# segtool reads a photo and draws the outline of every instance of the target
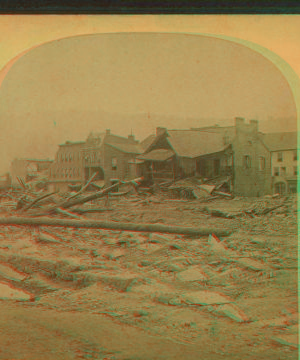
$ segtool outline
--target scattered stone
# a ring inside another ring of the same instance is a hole
[[[188,281],[186,282],[193,281],[204,281],[208,279],[208,277],[202,270],[198,265],[194,265],[196,266],[192,266],[188,269],[179,273],[177,276],[177,278],[181,281]]]
[[[258,271],[262,270],[266,270],[270,268],[269,266],[263,263],[253,259],[249,258],[239,258],[237,259],[233,259],[238,265],[244,267],[244,268],[248,268],[252,270]]]
[[[13,300],[26,301],[33,300],[34,296],[33,295],[21,290],[19,290],[15,288],[10,285],[2,283],[0,283],[0,299],[7,300]]]
[[[218,306],[213,310],[213,312],[222,316],[226,316],[232,319],[237,322],[245,322],[249,321],[248,317],[246,315],[237,305],[233,304],[226,304]]]
[[[294,348],[298,348],[298,335],[296,334],[282,334],[282,335],[270,338],[274,341],[282,345],[290,346]]]
[[[115,249],[105,254],[105,255],[108,259],[113,260],[117,259],[123,256],[124,256],[125,253],[123,249],[118,248],[116,249]]]
[[[59,241],[54,237],[50,235],[44,233],[40,233],[37,237],[36,240],[37,242],[46,243],[60,243],[60,241]]]
[[[226,247],[227,246],[223,244],[220,239],[218,239],[214,234],[210,234],[212,235],[209,235],[208,244],[209,242],[212,251],[220,254],[221,255],[229,257],[236,257],[239,255]]]
[[[19,271],[8,265],[4,264],[0,264],[0,275],[8,279],[12,280],[21,281],[27,278],[28,276],[28,275]]]
[[[177,304],[199,305],[205,305],[224,304],[234,302],[228,297],[223,295],[216,292],[207,291],[203,290],[204,291],[198,291],[194,292],[186,293],[170,300],[169,304],[174,304],[179,305]]]
[[[292,323],[292,321],[291,317],[285,316],[283,317],[282,317],[274,319],[269,319],[257,321],[256,320],[253,324],[254,326],[265,327],[277,327],[281,328],[282,327],[286,327]]]
[[[97,277],[100,281],[110,285],[121,291],[129,291],[133,285],[134,285],[140,281],[141,279],[135,274],[127,272],[122,272],[124,273],[115,274],[103,273],[99,273],[98,272]]]

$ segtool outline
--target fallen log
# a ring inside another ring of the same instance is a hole
[[[229,236],[232,232],[232,230],[221,228],[217,229],[214,227],[206,228],[183,227],[170,225],[152,224],[147,224],[127,223],[103,221],[91,220],[83,220],[63,219],[51,218],[47,217],[41,218],[19,217],[4,217],[0,219],[0,225],[27,226],[25,225],[34,226],[44,226],[65,227],[84,228],[105,229],[138,232],[152,232],[176,234],[196,236],[207,236],[213,233],[218,237]]]
[[[17,179],[22,188],[26,190],[27,188],[26,184],[22,177],[17,176]]]
[[[65,201],[70,200],[76,197],[85,191],[92,182],[96,176],[97,176],[98,172],[95,172],[92,176],[82,188],[75,194],[67,198]]]
[[[96,213],[101,212],[112,211],[115,209],[105,208],[94,208],[84,209],[80,208],[76,208],[71,210],[73,211],[71,212],[80,214],[89,213]]]
[[[113,190],[121,185],[130,184],[134,182],[136,183],[143,180],[143,178],[140,178],[132,180],[125,182],[119,182],[109,187],[89,195],[87,195],[81,198],[67,199],[56,205],[41,212],[36,213],[32,213],[29,215],[36,216],[41,216],[53,213],[55,213],[56,209],[59,208],[67,209],[87,202],[90,201],[103,197],[109,193]]]
[[[233,198],[233,195],[232,194],[218,191],[213,191],[213,194],[226,197],[229,198]]]
[[[103,186],[99,186],[99,185],[92,182],[91,181],[91,185],[100,190],[104,189],[103,188]]]
[[[130,193],[132,191],[128,191],[124,192],[117,192],[115,193],[113,192],[108,195],[111,197],[117,197],[124,196]]]
[[[260,216],[268,214],[268,213],[273,211],[286,205],[284,202],[283,204],[272,207],[265,208],[264,210],[257,212],[256,210],[255,213],[256,215],[260,215]]]
[[[26,206],[21,209],[22,213],[23,212],[29,209],[34,205],[42,200],[51,196],[55,194],[56,192],[57,191],[49,193],[48,193],[41,196],[37,198],[30,203]]]
[[[77,219],[81,219],[81,217],[76,214],[73,214],[73,213],[61,208],[57,208],[56,211],[56,213],[63,215],[69,216],[69,217]]]

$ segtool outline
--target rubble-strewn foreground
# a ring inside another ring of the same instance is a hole
[[[53,346],[53,359],[174,359],[195,359],[296,359],[298,355],[297,213],[296,197],[268,197],[257,199],[215,197],[210,201],[172,199],[164,193],[124,192],[122,196],[103,197],[81,205],[81,212],[62,208],[66,213],[49,213],[49,217],[91,219],[121,223],[159,224],[198,228],[228,229],[230,236],[219,237],[212,233],[206,236],[193,236],[148,232],[132,232],[116,230],[45,226],[0,226],[0,290],[1,306],[19,313],[21,308],[26,312],[46,317],[47,309],[55,310],[53,319],[60,321],[66,332],[57,336],[72,337],[76,327],[85,327],[95,348],[79,341],[63,351],[62,345]],[[46,203],[38,202],[22,213],[25,206],[44,193],[34,194],[27,192],[27,202],[16,210],[20,195],[11,193],[3,195],[0,201],[1,217],[34,215],[48,208],[53,209],[62,199],[55,194],[45,198]],[[116,351],[112,343],[98,339],[90,328],[98,313],[113,318],[113,324],[122,324],[123,331],[134,334],[134,342],[125,344],[120,340],[120,352]],[[154,343],[145,355],[145,338],[148,334]],[[50,316],[40,334],[52,328]],[[162,340],[163,352],[154,342]],[[49,342],[54,341],[49,334]]]

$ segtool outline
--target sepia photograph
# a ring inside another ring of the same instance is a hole
[[[113,360],[222,360],[298,360],[298,126],[300,107],[300,15],[82,15],[0,15],[0,305],[0,360],[63,360],[82,359]]]

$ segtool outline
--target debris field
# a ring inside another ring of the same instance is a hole
[[[88,184],[81,191],[65,194],[51,193],[27,184],[20,179],[21,189],[0,193],[0,302],[21,302],[22,306],[37,309],[54,309],[60,312],[81,312],[85,314],[103,314],[119,322],[156,336],[169,339],[176,343],[197,347],[207,360],[221,357],[227,359],[298,359],[298,284],[297,201],[296,196],[267,196],[260,198],[238,198],[214,189],[202,187],[195,181],[151,188],[140,187],[140,179],[89,192]],[[100,355],[95,353],[83,358],[102,359],[126,359],[120,354]],[[150,360],[157,357],[148,355]]]

